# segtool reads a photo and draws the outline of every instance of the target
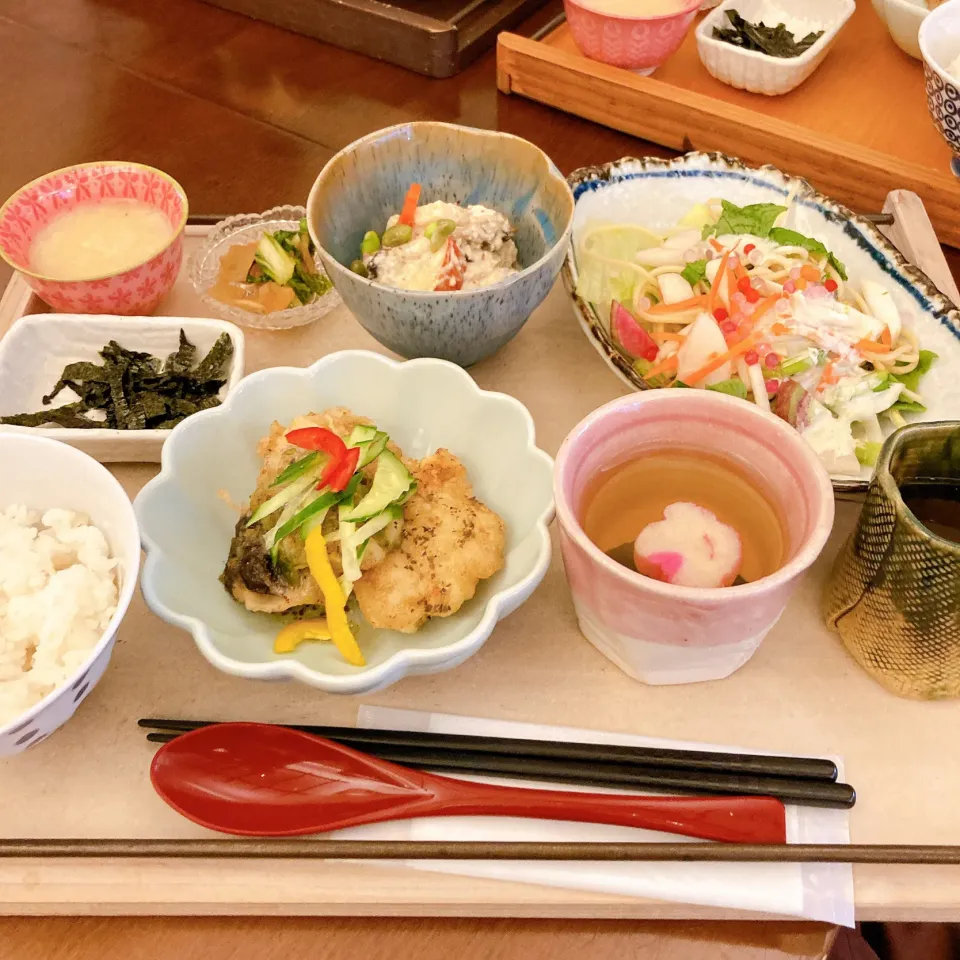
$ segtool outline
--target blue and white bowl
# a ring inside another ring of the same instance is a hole
[[[670,161],[653,158],[626,158],[600,166],[578,169],[568,177],[576,199],[571,248],[563,270],[563,279],[584,333],[613,371],[627,385],[637,390],[651,389],[611,338],[608,318],[577,295],[579,238],[590,221],[639,224],[657,232],[673,227],[694,205],[719,197],[741,206],[761,202],[783,203],[788,196],[793,198],[787,226],[824,243],[846,266],[852,281],[869,278],[887,287],[906,322],[918,335],[921,347],[937,353],[939,359],[925,376],[922,389],[927,412],[909,415],[912,420],[960,420],[960,314],[955,306],[922,271],[910,264],[874,225],[814,190],[806,181],[788,176],[772,166],[752,169],[740,161],[720,154],[691,153]],[[865,493],[872,470],[864,467],[861,478],[833,477],[835,491],[851,494]]]
[[[118,630],[135,591],[140,563],[140,538],[132,504],[118,481],[96,460],[66,443],[29,433],[0,433],[0,508],[21,504],[38,511],[61,508],[85,515],[106,537],[112,554],[118,561],[118,599],[115,612],[99,640],[76,669],[42,700],[9,722],[0,722],[0,758],[20,753],[40,743],[69,720],[102,677],[110,661]]]
[[[307,204],[309,229],[326,270],[345,303],[367,331],[384,346],[405,358],[434,357],[468,366],[488,356],[512,339],[551,289],[566,254],[573,213],[573,199],[566,181],[548,157],[534,145],[513,135],[436,122],[415,122],[382,129],[349,145],[328,162],[312,187]],[[403,290],[361,277],[348,268],[359,255],[362,236],[370,229],[382,230],[389,216],[398,212],[411,182],[423,185],[423,202],[442,200],[462,204],[483,204],[504,214],[515,227],[521,272],[489,286],[454,292],[427,292]]]
[[[953,172],[960,177],[960,95],[957,80],[948,73],[948,68],[960,55],[960,0],[952,0],[934,10],[923,20],[919,30],[919,46],[923,58],[928,111],[944,139],[955,154],[952,164]]]

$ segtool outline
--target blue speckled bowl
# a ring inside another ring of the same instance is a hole
[[[363,327],[384,346],[406,358],[435,357],[468,366],[490,355],[514,337],[552,287],[566,254],[572,223],[574,200],[566,181],[546,155],[533,144],[512,135],[435,122],[415,122],[387,128],[356,141],[333,157],[318,176],[307,201],[309,229],[327,271],[341,296]],[[463,204],[484,204],[506,215],[515,226],[521,272],[491,286],[447,293],[407,291],[362,278],[348,268],[359,255],[361,239],[368,229],[382,231],[389,216],[398,212],[410,183],[423,184],[422,203],[442,200]]]

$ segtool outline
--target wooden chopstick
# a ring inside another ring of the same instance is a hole
[[[620,861],[625,862],[774,862],[793,863],[960,864],[960,846],[902,845],[670,843],[507,842],[314,840],[257,840],[26,839],[0,840],[0,858],[135,858],[428,860]]]
[[[369,752],[370,745],[386,745],[456,752],[467,751],[513,757],[553,759],[600,764],[630,764],[670,769],[831,781],[835,781],[839,773],[835,764],[828,759],[780,757],[718,752],[639,747],[611,744],[598,744],[420,732],[310,725],[285,725],[292,729],[324,737]],[[138,721],[139,726],[164,731],[185,732],[224,721],[186,720],[145,718]]]
[[[583,786],[614,788],[641,788],[715,795],[772,796],[786,803],[810,806],[849,808],[855,804],[856,794],[850,785],[834,782],[697,771],[646,766],[588,762],[552,758],[520,757],[459,750],[437,749],[376,743],[345,744],[388,761],[433,772],[501,776],[528,780],[547,781]],[[176,732],[148,733],[147,740],[156,743],[167,743],[181,735]]]

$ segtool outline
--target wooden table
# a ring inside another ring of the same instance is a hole
[[[139,0],[0,0],[0,66],[6,122],[0,145],[0,197],[45,171],[80,161],[117,157],[148,162],[169,171],[183,183],[195,211],[224,213],[261,208],[305,196],[322,164],[336,151],[360,135],[394,122],[423,117],[501,129],[527,137],[547,151],[564,171],[628,154],[665,153],[656,147],[523,100],[497,95],[491,55],[452,80],[434,81],[247,20],[194,0],[143,3]],[[282,925],[245,921],[104,921],[99,920],[0,921],[0,958],[18,960],[128,956],[173,957],[212,956],[207,932],[235,956],[381,956],[412,948],[427,960],[456,953],[465,957],[654,956],[664,942],[649,925],[590,922],[374,921],[285,921]],[[773,956],[762,948],[799,942],[803,927],[727,931],[761,946],[736,952],[736,957]],[[700,954],[689,947],[677,955],[692,959]],[[546,10],[526,30],[549,18]]]

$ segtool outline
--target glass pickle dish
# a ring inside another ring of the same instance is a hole
[[[340,297],[332,286],[328,292],[318,297],[311,303],[263,314],[229,305],[209,295],[209,291],[217,281],[221,259],[233,246],[258,240],[264,233],[279,230],[297,230],[301,219],[307,215],[303,206],[282,205],[258,214],[240,214],[229,217],[219,223],[211,230],[202,247],[191,256],[188,268],[190,282],[203,303],[219,317],[245,327],[266,330],[279,330],[305,325],[320,319],[341,303]],[[313,258],[319,273],[327,276],[316,254]]]

